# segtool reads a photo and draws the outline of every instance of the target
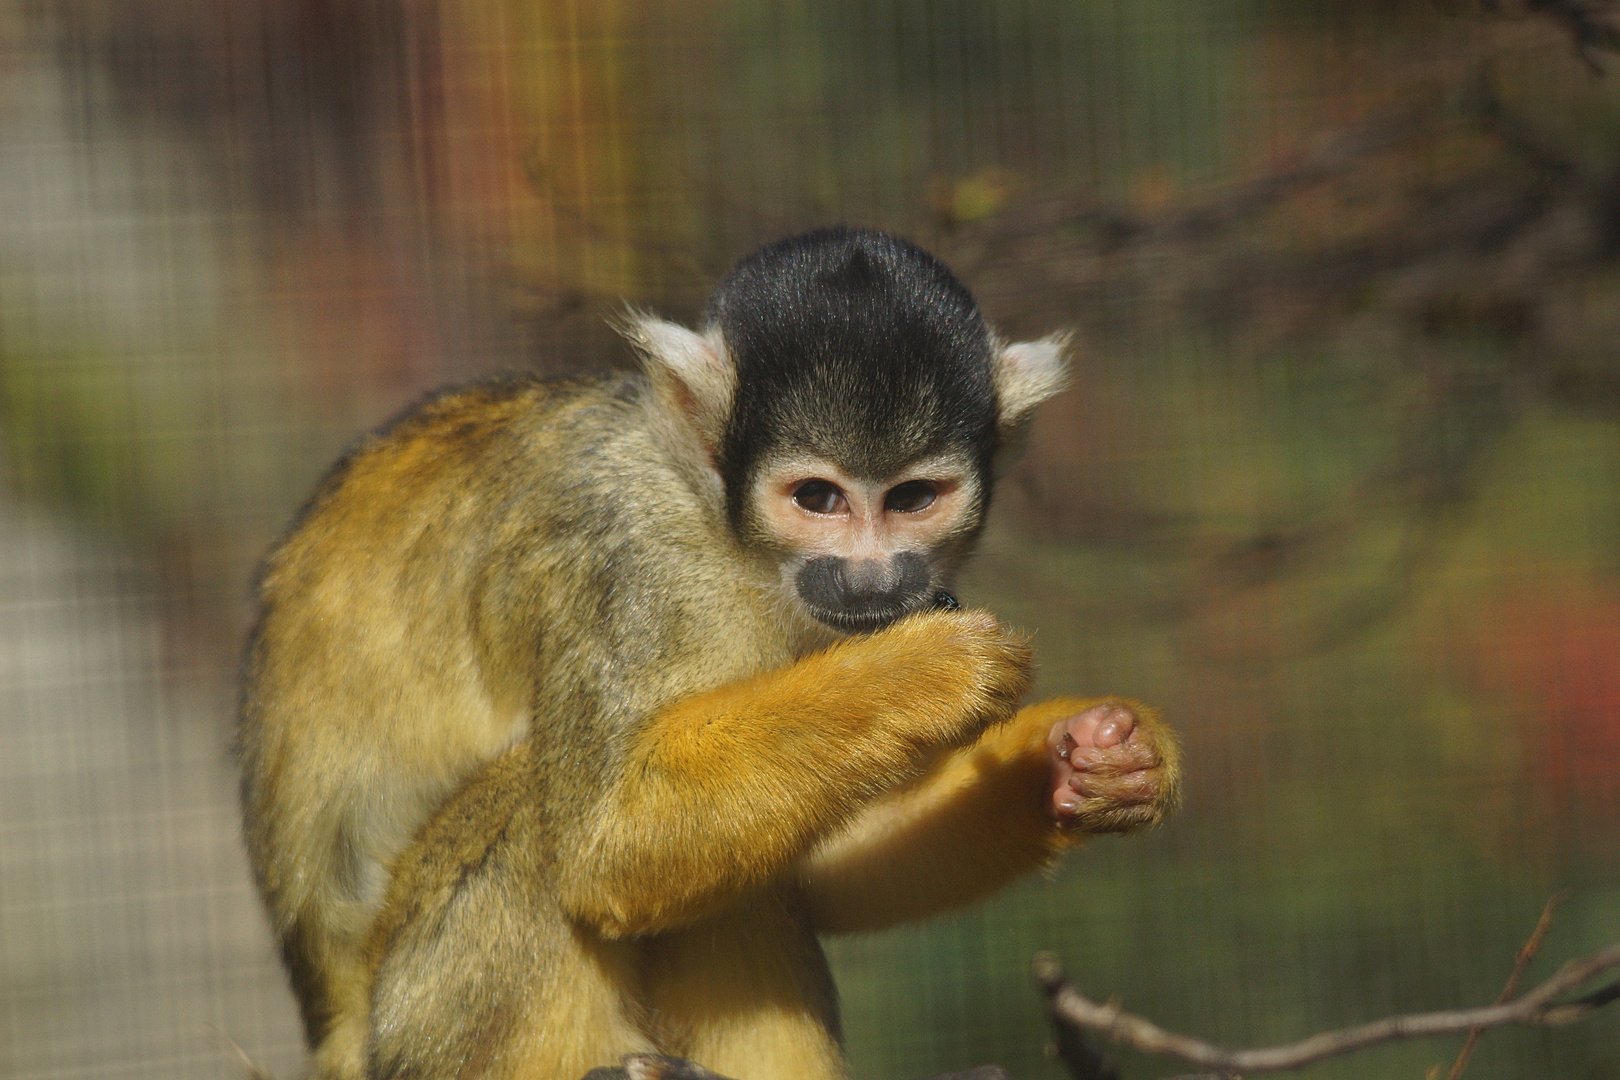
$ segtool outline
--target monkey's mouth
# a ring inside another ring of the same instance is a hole
[[[924,607],[927,596],[925,594],[899,602],[895,602],[858,610],[828,608],[813,604],[806,605],[811,615],[818,621],[834,629],[847,634],[871,633],[885,628],[907,615]]]

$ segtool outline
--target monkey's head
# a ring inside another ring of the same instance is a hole
[[[714,289],[701,333],[641,315],[630,320],[629,335],[644,355],[659,407],[720,486],[727,521],[738,540],[775,558],[786,601],[828,627],[847,633],[875,630],[934,602],[982,529],[996,473],[1015,455],[1034,407],[1062,387],[1063,337],[1018,344],[1000,344],[983,320],[971,295],[940,261],[899,238],[875,231],[832,227],[768,245],[742,260]]]

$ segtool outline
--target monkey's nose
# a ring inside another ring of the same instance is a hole
[[[843,591],[850,597],[867,597],[888,594],[894,590],[898,582],[898,575],[894,565],[890,560],[866,559],[844,563],[841,574]]]

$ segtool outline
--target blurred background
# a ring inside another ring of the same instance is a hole
[[[1156,834],[1102,841],[985,907],[914,929],[832,942],[856,1077],[898,1080],[995,1060],[1022,1080],[1058,1078],[1027,962],[1037,948],[1058,950],[1081,988],[1181,1030],[1249,1046],[1390,1013],[1491,1001],[1550,892],[1572,889],[1530,978],[1620,937],[1620,63],[1612,11],[1595,0],[6,0],[0,22],[0,1077],[241,1078],[249,1058],[287,1079],[303,1062],[293,1009],[239,850],[230,745],[235,666],[254,564],[337,453],[429,387],[503,369],[580,372],[630,363],[605,321],[627,300],[687,320],[730,262],[762,241],[835,220],[896,229],[946,258],[1009,337],[1075,331],[1074,388],[1045,409],[1027,459],[1008,482],[963,596],[1036,631],[1044,691],[1124,692],[1160,705],[1184,734],[1191,768],[1184,812]],[[1470,1078],[1620,1079],[1620,1012],[1566,1030],[1488,1034]],[[1460,1040],[1402,1044],[1309,1069],[1310,1077],[1424,1077]],[[1123,1054],[1127,1080],[1184,1070]]]

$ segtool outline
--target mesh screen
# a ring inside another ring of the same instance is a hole
[[[1074,387],[1045,409],[961,593],[1036,631],[1043,691],[1129,694],[1160,705],[1183,734],[1190,771],[1185,809],[1154,834],[1100,841],[979,909],[890,933],[830,941],[855,1076],[901,1080],[994,1060],[1026,1080],[1059,1075],[1027,964],[1037,948],[1059,951],[1080,987],[1179,1029],[1250,1046],[1390,1013],[1491,1001],[1549,893],[1572,889],[1530,978],[1620,937],[1620,210],[1620,102],[1601,4],[1110,0],[579,3],[572,0],[69,0],[0,8],[0,965],[0,1076],[30,1077],[297,1075],[304,1056],[293,1007],[241,854],[230,752],[234,674],[255,563],[341,448],[432,386],[502,369],[589,372],[630,362],[607,323],[626,301],[689,320],[728,263],[762,241],[835,220],[901,230],[950,261],[1008,337],[1074,331]],[[1620,1078],[1620,1013],[1564,1030],[1489,1035],[1469,1076]],[[1312,1076],[1421,1075],[1457,1052],[1443,1040],[1398,1045],[1317,1067]],[[1121,1055],[1127,1078],[1184,1072],[1169,1060]]]

